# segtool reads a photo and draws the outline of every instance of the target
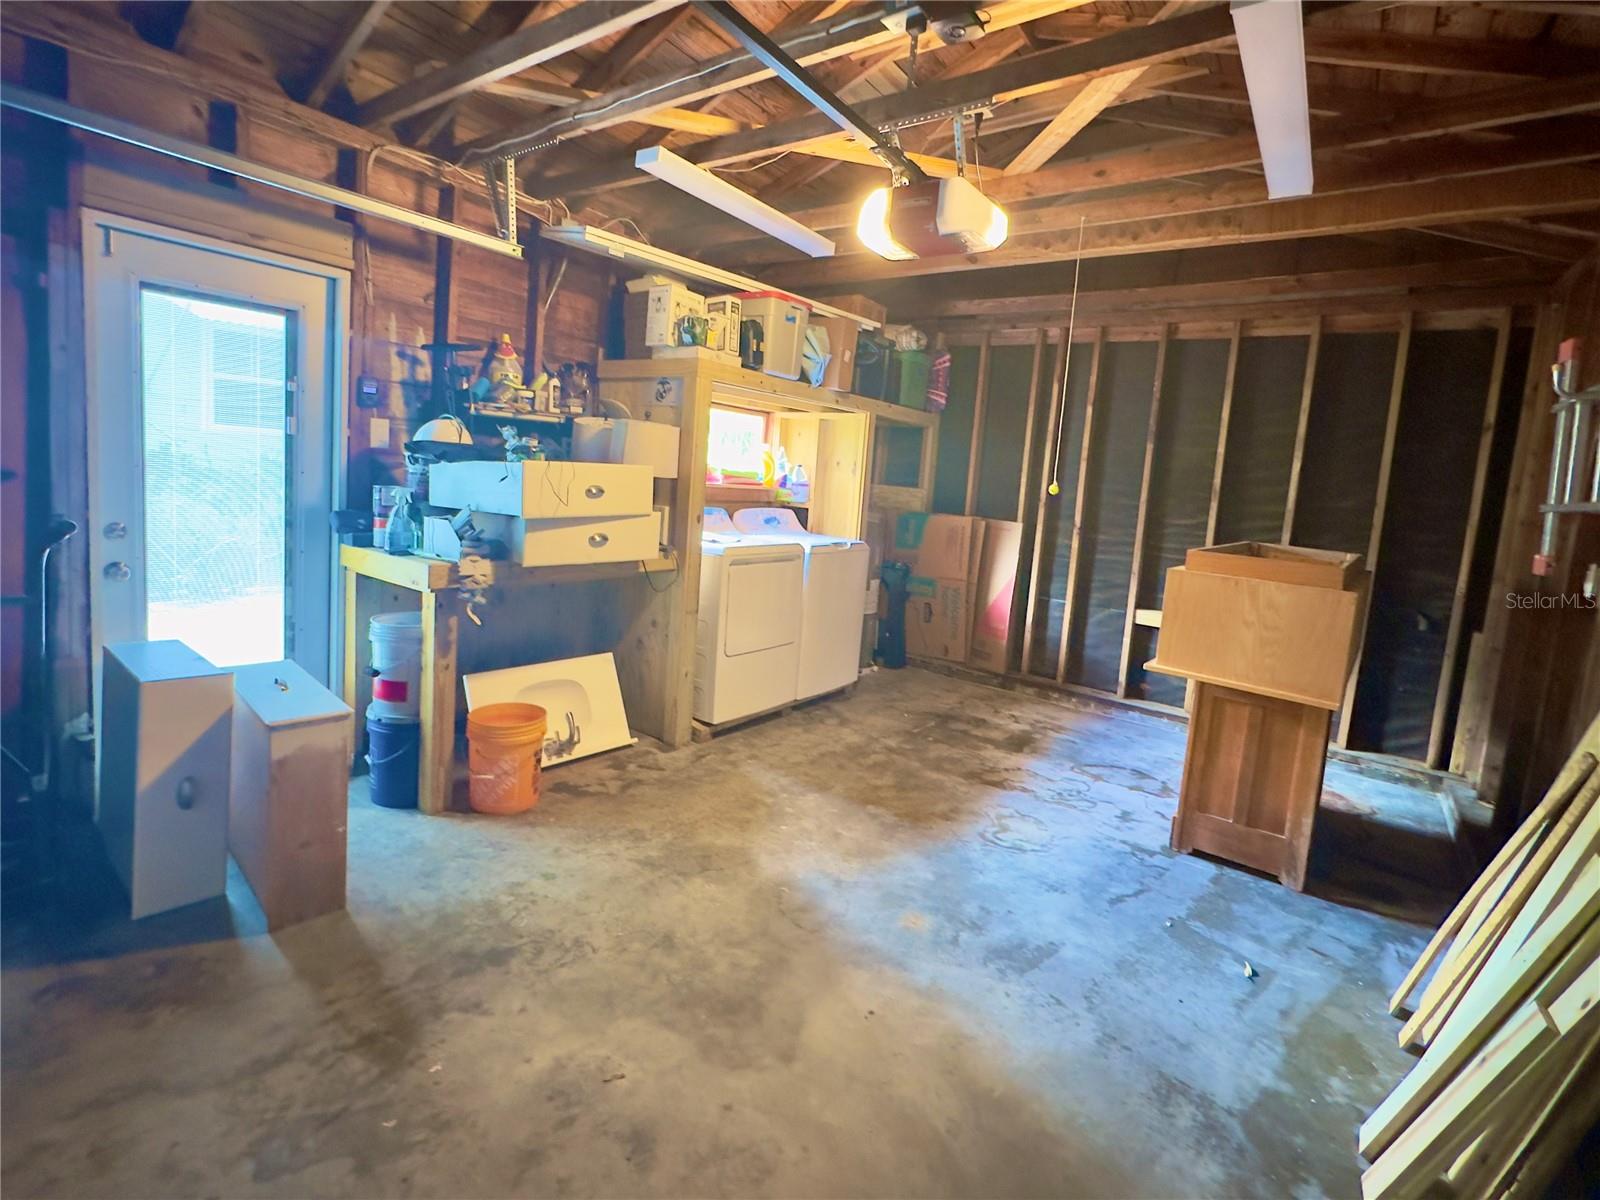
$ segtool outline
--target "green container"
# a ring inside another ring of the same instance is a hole
[[[927,405],[927,393],[931,367],[931,357],[926,350],[899,351],[897,355],[899,371],[894,401],[902,406],[925,411]]]

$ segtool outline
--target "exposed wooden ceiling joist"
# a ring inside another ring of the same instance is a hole
[[[1573,119],[1557,120],[1506,145],[1474,143],[1445,139],[1419,147],[1399,146],[1319,164],[1318,197],[1393,187],[1397,185],[1578,163],[1600,158],[1600,124]],[[1011,238],[1028,239],[1038,235],[1106,225],[1251,208],[1269,202],[1265,181],[1255,176],[1198,188],[1172,182],[1095,200],[1025,210],[1012,214]],[[877,261],[849,232],[841,234],[841,260],[858,258],[870,265]]]
[[[576,88],[600,93],[616,83],[655,52],[665,41],[693,18],[693,9],[685,4],[634,25],[617,43],[590,65],[576,81]]]
[[[443,104],[491,82],[545,62],[672,8],[683,0],[590,0],[502,38],[454,63],[395,88],[357,107],[357,122],[369,126],[394,122]]]
[[[480,138],[459,148],[459,160],[468,167],[497,156],[519,154],[559,137],[577,136],[639,119],[639,114],[656,107],[685,105],[771,78],[773,73],[739,49],[707,61],[692,73],[646,79],[530,122],[527,126]],[[824,21],[799,26],[775,39],[785,51],[803,65],[809,66],[891,45],[909,46],[906,36],[883,27],[882,18],[890,12],[889,4],[865,4],[851,7]],[[1089,0],[998,0],[986,9],[991,33],[1083,4]],[[927,33],[922,39],[931,50],[937,40]]]
[[[1416,106],[1386,119],[1342,126],[1342,132],[1319,131],[1316,140],[1318,152],[1362,149],[1551,117],[1600,111],[1600,75],[1515,85],[1488,92]],[[1259,160],[1259,148],[1253,133],[1232,138],[1155,145],[1086,160],[1058,163],[1031,174],[988,180],[985,191],[996,203],[1022,205],[1116,187],[1160,182],[1171,178],[1255,165]],[[825,231],[847,228],[855,223],[861,198],[790,214],[812,228]],[[744,239],[743,230],[715,229],[692,244],[698,251]]]
[[[1543,77],[1591,73],[1594,68],[1594,51],[1531,41],[1482,41],[1443,34],[1429,37],[1409,37],[1384,31],[1351,30],[1309,26],[1304,30],[1307,61],[1345,67],[1389,69],[1403,72],[1456,76],[1517,77]]]
[[[1551,280],[1560,272],[1558,266],[1535,264],[1520,256],[1495,256],[1390,266],[1267,275],[1239,274],[1211,281],[1128,288],[1107,288],[1081,292],[1077,298],[1078,313],[1091,316],[1103,311],[1175,308],[1182,306],[1260,300],[1275,296],[1350,295],[1400,289],[1507,283],[1533,283]],[[996,298],[948,298],[928,294],[922,303],[896,307],[897,319],[943,321],[965,318],[1050,319],[1067,315],[1074,301],[1071,292]]]
[[[1135,220],[1092,226],[1082,232],[1081,254],[1086,257],[1112,255],[1456,223],[1532,213],[1589,210],[1600,193],[1600,172],[1582,167],[1557,166],[1369,189],[1359,192],[1279,200],[1250,207],[1151,220]],[[763,274],[780,285],[817,287],[1023,264],[1073,260],[1081,250],[1076,232],[1017,238],[988,254],[931,257],[891,263],[867,254],[774,266]]]
[[[1563,263],[1570,263],[1595,249],[1595,239],[1566,236],[1503,221],[1479,221],[1458,223],[1435,228],[1423,228],[1421,233]]]
[[[324,63],[301,98],[303,103],[312,108],[323,108],[334,87],[343,82],[345,72],[354,56],[362,47],[390,5],[391,0],[367,0],[367,2],[349,5],[349,19]]]
[[[881,125],[924,117],[983,100],[1022,97],[1140,65],[1157,63],[1225,42],[1234,35],[1227,7],[1214,7],[1074,45],[1061,46],[979,71],[857,105],[862,117]],[[818,114],[700,143],[682,150],[683,156],[702,166],[726,164],[802,146],[811,141],[835,136],[836,126]],[[547,187],[558,194],[566,195],[641,182],[629,161],[620,160],[599,168],[549,180]]]

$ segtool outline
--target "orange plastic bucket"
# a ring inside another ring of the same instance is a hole
[[[543,707],[522,703],[498,703],[471,710],[467,723],[469,746],[469,805],[477,812],[498,815],[522,813],[534,807],[539,798],[541,758],[547,715]]]

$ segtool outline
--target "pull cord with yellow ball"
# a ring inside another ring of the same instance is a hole
[[[1061,449],[1067,425],[1068,381],[1070,374],[1070,359],[1081,270],[1084,228],[1084,218],[1080,215],[1080,227],[1067,334],[1067,342],[1063,350],[1063,375],[1058,410],[1060,414],[1056,436],[1048,494],[1053,497],[1059,496],[1061,489],[1059,481],[1059,465]]]

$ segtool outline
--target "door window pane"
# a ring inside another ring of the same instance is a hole
[[[140,295],[147,638],[181,640],[218,665],[229,666],[285,658],[287,471],[286,399],[291,332],[288,313],[146,286]]]

